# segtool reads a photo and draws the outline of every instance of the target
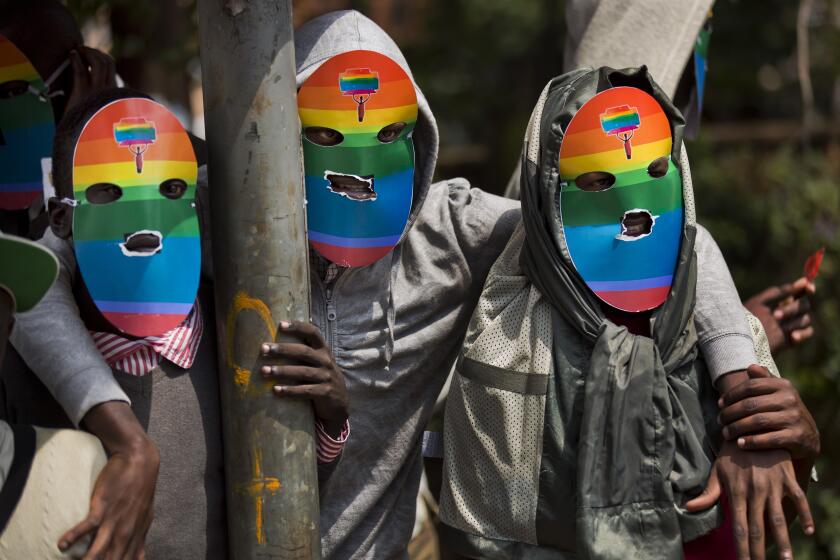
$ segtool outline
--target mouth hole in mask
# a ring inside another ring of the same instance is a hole
[[[660,178],[665,176],[668,170],[669,164],[669,156],[664,156],[657,159],[650,163],[647,169],[648,175],[654,178]]]
[[[29,91],[29,82],[22,80],[10,80],[0,84],[0,99],[10,99],[24,94]]]
[[[124,242],[119,245],[124,255],[128,256],[139,257],[151,256],[159,253],[162,249],[162,236],[161,232],[154,230],[142,230],[128,234],[124,234]]]
[[[123,193],[122,189],[117,185],[110,183],[97,183],[85,189],[85,196],[88,202],[99,205],[112,203],[122,197]]]
[[[625,212],[621,220],[621,232],[616,239],[627,241],[634,241],[648,236],[652,231],[655,222],[655,218],[649,211],[642,209],[636,209]]]
[[[327,187],[331,192],[355,201],[373,201],[378,197],[374,187],[374,175],[361,176],[357,175],[339,173],[327,170],[323,176],[328,183]]]
[[[581,190],[587,192],[601,192],[610,189],[615,183],[616,179],[614,175],[610,173],[602,171],[593,171],[578,176],[575,180],[576,186]]]
[[[333,146],[343,143],[344,137],[339,131],[325,127],[312,126],[304,129],[304,136],[312,143],[323,146]]]

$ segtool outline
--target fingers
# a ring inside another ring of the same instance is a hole
[[[290,384],[291,383],[304,383],[308,384],[325,383],[330,381],[330,376],[329,371],[322,368],[316,368],[304,366],[262,366],[261,373],[266,377],[275,379],[279,382]]]
[[[800,343],[812,337],[814,333],[814,328],[809,326],[809,327],[791,332],[790,336],[791,340],[795,343]]]
[[[796,280],[792,284],[792,288],[795,295],[811,295],[815,294],[816,290],[816,286],[814,282],[810,281],[806,276],[802,276]]]
[[[326,384],[312,384],[308,385],[304,385],[282,386],[278,385],[273,388],[275,395],[297,399],[311,400],[317,398],[326,396],[331,390],[330,386]]]
[[[767,509],[766,521],[778,549],[780,559],[785,560],[792,560],[793,557],[787,525],[780,497],[775,494],[771,494]]]
[[[141,534],[139,535],[134,535],[125,552],[125,558],[132,560],[138,560],[144,557],[144,541],[145,535]]]
[[[718,404],[723,408],[746,398],[769,394],[778,390],[782,386],[789,383],[787,380],[775,378],[770,379],[751,379],[739,384],[723,394]]]
[[[764,395],[756,397],[750,397],[736,402],[722,409],[718,418],[719,422],[722,426],[726,426],[736,421],[746,417],[760,413],[774,412],[778,411],[785,410],[786,405],[775,393],[770,395]]]
[[[793,454],[796,449],[801,445],[795,432],[790,429],[785,429],[754,435],[749,435],[738,437],[737,444],[740,449],[752,451],[785,449]]]
[[[319,351],[303,344],[295,343],[264,343],[261,347],[261,353],[263,357],[273,359],[284,358],[298,363],[320,367],[332,367],[331,358],[327,352]]]
[[[764,378],[770,379],[775,377],[767,368],[758,364],[752,364],[747,367],[747,373],[751,379]]]
[[[750,547],[748,535],[748,510],[746,500],[746,492],[741,489],[727,487],[727,494],[729,498],[733,517],[733,532],[735,540],[737,556],[738,560],[750,560]]]
[[[327,347],[319,329],[313,324],[308,322],[292,321],[281,321],[279,325],[279,330],[286,334],[299,338],[303,342],[313,348],[318,349]]]
[[[788,410],[777,412],[756,413],[726,425],[723,429],[723,435],[725,439],[732,440],[747,434],[775,432],[788,427],[795,423],[796,419],[795,417],[796,411]]]
[[[102,515],[91,510],[87,517],[81,522],[69,530],[59,538],[58,548],[63,551],[69,548],[82,537],[96,530],[99,526],[102,520]]]
[[[748,530],[750,553],[751,560],[765,560],[765,554],[764,520],[765,504],[767,497],[766,490],[759,486],[754,485],[750,493],[750,497],[748,509]]]
[[[96,49],[85,47],[77,47],[87,62],[90,72],[92,89],[101,89],[107,87],[112,87],[116,85],[115,72],[115,63],[112,57],[105,53]]]
[[[108,546],[107,558],[111,558],[122,559],[128,557],[128,552],[133,540],[134,535],[131,527],[127,527],[125,524],[121,524],[112,529],[112,537]]]
[[[83,558],[83,560],[99,560],[102,556],[104,552],[108,547],[110,543],[112,535],[112,525],[108,524],[109,525],[102,525],[97,529],[94,541]]]
[[[721,493],[720,483],[717,474],[717,470],[713,468],[706,486],[701,494],[685,503],[684,508],[690,512],[694,512],[706,510],[712,507],[719,500]]]
[[[811,308],[809,299],[803,296],[789,302],[785,302],[780,305],[773,311],[773,315],[776,320],[782,322],[807,313]]]
[[[785,298],[791,296],[793,288],[792,284],[788,284],[781,286],[773,286],[768,288],[749,299],[759,301],[763,304],[773,307],[780,301]]]
[[[775,298],[778,302],[786,299],[794,299],[802,297],[815,292],[815,285],[803,276],[790,283],[788,283],[778,286],[778,296]]]
[[[805,492],[801,488],[795,478],[795,475],[788,473],[785,479],[785,487],[786,493],[793,501],[800,520],[800,524],[806,535],[812,535],[815,531],[815,527],[813,518]]]
[[[129,560],[145,560],[145,539],[154,518],[153,509],[150,509],[143,523],[141,531],[135,531],[127,549],[126,548],[125,557]]]
[[[789,333],[793,331],[808,328],[812,323],[812,316],[810,313],[806,313],[788,320],[781,323],[781,327],[785,333]]]

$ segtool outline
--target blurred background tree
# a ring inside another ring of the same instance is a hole
[[[828,248],[818,284],[816,337],[778,358],[784,375],[794,380],[822,431],[823,455],[818,465],[821,480],[810,491],[818,533],[808,540],[796,526],[796,558],[840,560],[840,449],[834,444],[840,435],[840,341],[831,326],[840,324],[840,238],[840,4],[840,0],[762,0],[717,0],[714,13],[704,114],[699,138],[689,143],[700,220],[712,231],[727,258],[741,295],[746,297],[774,283],[788,282],[801,274],[805,258],[822,245]],[[485,190],[501,193],[515,164],[530,111],[546,81],[561,71],[565,25],[562,0],[295,0],[295,25],[332,9],[361,9],[390,33],[402,47],[435,114],[441,131],[439,177],[464,176]],[[112,52],[124,82],[166,101],[199,136],[203,131],[195,0],[69,0],[90,44]]]

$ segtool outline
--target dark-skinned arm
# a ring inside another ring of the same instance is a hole
[[[790,453],[784,449],[748,450],[740,448],[735,441],[729,440],[724,443],[710,475],[708,483],[702,494],[684,505],[688,511],[700,511],[711,507],[720,497],[722,488],[726,491],[732,512],[734,536],[739,560],[763,560],[766,556],[765,523],[769,523],[769,530],[779,549],[780,558],[793,559],[785,512],[785,500],[790,499],[800,517],[800,521],[806,534],[813,534],[814,524],[806,496],[797,480],[797,474]],[[722,376],[718,381],[718,388],[722,394],[727,394],[750,379],[747,369]]]
[[[274,382],[273,392],[277,398],[311,400],[316,418],[332,440],[339,440],[349,416],[349,400],[343,373],[334,360],[332,352],[317,327],[310,323],[281,321],[277,330],[292,338],[290,342],[266,342],[261,345],[259,355],[269,363],[261,368],[262,375]],[[340,453],[336,458],[322,462],[319,456],[318,469],[319,487],[323,492],[326,482],[336,469],[342,457]],[[316,445],[320,444],[316,436]]]
[[[283,343],[267,342],[261,345],[260,352],[262,357],[277,364],[263,366],[261,375],[276,382],[273,391],[277,397],[312,401],[315,414],[331,437],[338,438],[349,415],[349,400],[343,373],[333,359],[332,352],[317,327],[311,323],[282,321],[279,325],[279,331],[300,341]],[[277,363],[278,360],[286,363]]]
[[[806,490],[810,480],[812,469],[821,449],[820,436],[816,423],[793,384],[786,379],[773,376],[766,368],[754,364],[748,368],[749,382],[741,383],[721,396],[718,403],[721,410],[719,418],[725,440],[735,441],[739,448],[747,450],[784,449],[791,454],[800,486]]]
[[[83,560],[98,558],[123,558],[138,559],[143,557],[144,541],[153,517],[153,501],[160,460],[157,448],[145,432],[127,403],[112,400],[94,407],[83,417],[82,426],[99,438],[109,456],[109,460],[99,475],[95,484],[88,516],[59,539],[59,548],[64,551],[85,535],[95,533],[94,539]]]
[[[771,352],[775,354],[779,351],[802,343],[812,337],[814,333],[811,303],[809,298],[816,293],[816,285],[803,276],[792,283],[768,288],[745,301],[744,305],[753,315],[759,319],[766,333]]]

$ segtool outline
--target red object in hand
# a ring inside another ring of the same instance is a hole
[[[813,282],[817,276],[822,262],[825,251],[823,246],[808,258],[804,266],[804,274],[809,281]]]

